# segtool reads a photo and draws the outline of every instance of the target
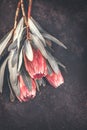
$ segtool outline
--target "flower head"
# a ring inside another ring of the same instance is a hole
[[[35,97],[36,95],[36,85],[34,80],[32,79],[31,78],[32,84],[32,89],[30,91],[27,87],[26,85],[25,87],[25,84],[21,75],[20,74],[18,78],[19,82],[20,92],[20,96],[18,97],[19,101],[22,101],[20,102],[24,101],[28,101],[30,99]]]
[[[57,74],[53,72],[52,73],[47,75],[46,78],[49,82],[50,84],[56,88],[65,82],[64,81],[64,80],[62,75],[60,71],[59,70],[58,74]]]
[[[29,61],[26,56],[24,56],[24,60],[26,69],[31,77],[35,79],[38,79],[46,76],[47,74],[47,67],[45,58],[44,58],[39,50],[37,50],[33,49],[33,53],[34,57],[33,55],[33,61]]]

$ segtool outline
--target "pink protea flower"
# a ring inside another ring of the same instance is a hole
[[[35,79],[38,79],[46,76],[47,74],[47,67],[45,58],[42,56],[41,52],[37,49],[38,50],[33,49],[33,61],[29,61],[26,56],[24,56],[24,60],[26,69],[31,77]]]
[[[20,74],[18,78],[19,82],[20,92],[20,96],[18,98],[20,102],[24,101],[24,102],[29,100],[30,99],[35,97],[36,95],[36,85],[34,80],[32,78],[31,80],[32,84],[32,88],[30,92],[28,88],[26,87],[28,86],[25,86],[23,79],[21,75]]]
[[[49,82],[50,84],[56,88],[62,84],[64,83],[64,79],[60,71],[59,70],[58,74],[57,74],[53,72],[49,75],[49,73],[46,77],[46,78]]]

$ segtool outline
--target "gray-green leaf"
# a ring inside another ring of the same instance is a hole
[[[22,17],[19,22],[15,31],[13,39],[13,42],[17,39],[20,33],[22,28],[23,28],[24,21],[23,17]]]
[[[37,36],[44,44],[46,46],[45,40],[42,35],[39,31],[38,29],[32,21],[31,19],[28,19],[28,22],[31,32]]]
[[[32,84],[30,76],[28,74],[24,68],[23,67],[21,72],[22,73],[20,73],[26,86],[29,90],[30,92],[32,89]]]
[[[34,35],[32,35],[32,39],[37,48],[41,51],[42,55],[47,59],[47,54],[44,46],[40,39],[36,36]]]
[[[6,58],[4,62],[2,64],[0,68],[0,93],[2,93],[3,84],[4,80],[5,69],[7,62],[8,58]]]
[[[12,36],[13,30],[13,28],[5,37],[5,39],[4,37],[2,41],[1,39],[0,46],[0,54],[1,56],[6,47],[8,43]]]
[[[8,66],[9,72],[10,82],[13,90],[16,96],[19,96],[20,94],[20,89],[18,84],[18,80],[17,69],[17,62],[14,67],[12,67],[12,63],[13,53],[14,50],[13,49],[10,53],[8,61]]]
[[[18,72],[19,72],[21,68],[23,61],[23,51],[22,48],[19,54],[18,61],[18,70],[17,68]]]
[[[48,58],[47,57],[48,61],[54,72],[58,74],[59,70],[59,68],[57,64],[57,63],[52,55],[47,51],[48,56],[47,54]]]
[[[63,43],[53,36],[47,33],[43,33],[43,37],[52,41],[55,43],[56,43],[60,46],[66,49],[68,48],[63,44]]]
[[[33,59],[33,52],[31,44],[29,40],[27,38],[24,43],[24,51],[28,59],[28,60],[32,61]]]

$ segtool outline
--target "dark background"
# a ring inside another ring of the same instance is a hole
[[[35,99],[26,103],[18,103],[20,102],[16,101],[13,103],[9,102],[7,86],[6,82],[4,85],[5,90],[4,91],[3,96],[0,97],[0,130],[87,130],[87,49],[86,51],[87,45],[87,0],[33,0],[32,16],[40,23],[43,28],[53,35],[61,40],[68,47],[67,51],[60,47],[54,44],[53,47],[55,49],[55,53],[53,55],[57,57],[60,61],[66,65],[67,69],[67,74],[62,68],[61,70],[63,75],[65,79],[65,83],[59,87],[60,88],[55,89],[51,86],[48,83],[45,88],[41,88],[41,90],[37,95]],[[17,4],[17,0],[0,0],[0,39],[12,28]]]

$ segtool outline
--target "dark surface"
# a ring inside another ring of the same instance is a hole
[[[60,87],[56,89],[49,85],[49,83],[46,87],[42,88],[41,87],[41,92],[38,93],[35,99],[31,101],[26,103],[22,103],[22,104],[16,101],[15,103],[10,103],[8,97],[7,99],[8,94],[8,92],[6,89],[5,91],[7,94],[3,94],[3,97],[0,98],[0,130],[87,130],[87,49],[86,51],[87,45],[87,0],[34,0],[33,3],[33,8],[32,15],[42,26],[45,29],[50,33],[61,40],[68,47],[67,51],[58,46],[57,47],[54,43],[53,47],[55,51],[54,55],[66,65],[67,69],[67,73],[62,70],[62,73],[65,79],[65,84],[64,84]],[[0,0],[0,38],[8,31],[12,28],[14,19],[15,11],[17,3],[17,0],[4,0],[2,1]],[[6,83],[5,83],[4,87],[7,87]]]

